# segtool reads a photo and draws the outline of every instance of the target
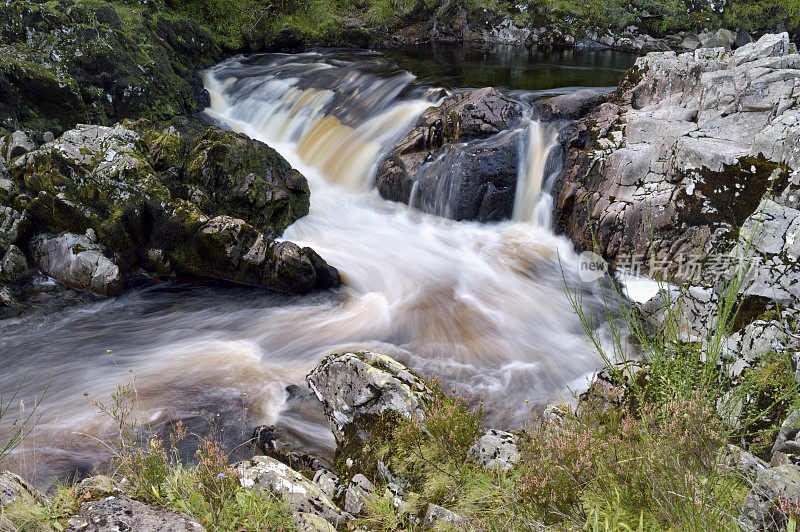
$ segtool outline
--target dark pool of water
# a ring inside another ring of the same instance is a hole
[[[527,47],[499,46],[483,48],[460,45],[428,44],[393,50],[383,51],[384,55],[396,61],[400,67],[414,73],[422,83],[450,88],[494,86],[511,90],[559,92],[569,88],[584,87],[609,87],[616,86],[624,72],[634,64],[637,55],[610,51],[545,51]]]

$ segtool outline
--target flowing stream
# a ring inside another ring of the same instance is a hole
[[[517,429],[530,413],[570,388],[580,388],[601,363],[564,294],[564,284],[579,287],[576,256],[569,241],[554,234],[550,226],[552,200],[547,192],[560,163],[555,142],[559,125],[539,123],[529,105],[540,93],[506,89],[529,109],[515,132],[524,140],[513,221],[490,224],[459,222],[381,199],[373,187],[374,172],[381,157],[443,93],[432,78],[418,79],[382,54],[368,52],[327,52],[233,58],[206,72],[205,81],[213,102],[207,112],[210,117],[273,146],[308,178],[312,193],[310,214],[292,225],[282,237],[312,247],[341,272],[345,286],[338,292],[299,297],[216,282],[185,284],[172,282],[132,291],[119,299],[83,301],[0,323],[0,384],[8,393],[28,372],[17,401],[23,414],[50,381],[38,426],[15,454],[19,469],[30,471],[35,461],[41,479],[92,468],[108,457],[98,441],[113,429],[89,401],[106,401],[117,385],[135,377],[139,401],[151,426],[160,427],[181,418],[197,433],[214,424],[233,446],[258,423],[281,425],[313,450],[332,450],[333,439],[319,408],[288,393],[287,385],[304,385],[304,377],[327,353],[368,348],[394,356],[424,376],[435,376],[474,402],[484,400],[487,425]],[[601,303],[588,284],[584,304],[596,307]],[[12,417],[5,417],[0,432],[8,432]],[[592,69],[586,70],[584,85],[592,85]]]

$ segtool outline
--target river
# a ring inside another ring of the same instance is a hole
[[[379,53],[329,50],[295,55],[278,54],[233,58],[204,73],[212,103],[208,117],[271,145],[307,177],[311,188],[311,213],[290,227],[282,237],[311,247],[341,272],[345,284],[341,290],[298,297],[216,282],[170,282],[131,291],[118,299],[89,299],[0,322],[0,385],[7,395],[28,373],[19,396],[0,428],[0,437],[50,383],[37,415],[38,425],[15,454],[11,463],[39,483],[96,467],[109,457],[105,448],[97,443],[113,429],[90,401],[106,401],[117,385],[133,378],[149,425],[158,429],[180,418],[199,434],[217,425],[230,446],[238,445],[256,424],[280,425],[313,450],[331,451],[334,439],[315,405],[289,396],[287,385],[304,385],[304,377],[325,354],[350,349],[374,349],[395,357],[425,377],[440,376],[444,386],[485,405],[487,425],[517,429],[530,413],[561,393],[580,388],[601,363],[565,296],[564,285],[581,286],[571,242],[551,231],[548,187],[555,171],[552,154],[559,126],[538,123],[529,104],[543,94],[614,85],[633,58],[606,53],[540,54],[441,47]],[[443,92],[482,85],[495,85],[525,105],[528,115],[515,133],[526,140],[513,221],[489,224],[450,221],[434,206],[411,207],[382,200],[373,187],[374,171],[381,156]],[[585,285],[587,306],[600,307],[592,286]]]

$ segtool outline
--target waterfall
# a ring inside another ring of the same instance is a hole
[[[550,192],[553,178],[560,172],[562,164],[557,141],[559,131],[557,124],[549,124],[531,119],[526,119],[527,123],[526,134],[526,142],[522,143],[513,216],[514,221],[529,222],[541,227],[549,228],[551,223],[552,198]]]

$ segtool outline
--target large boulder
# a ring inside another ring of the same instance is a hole
[[[88,237],[68,233],[56,238],[40,237],[36,239],[33,248],[37,266],[42,272],[68,286],[106,296],[117,296],[123,291],[124,286],[119,267],[107,256],[107,249]]]
[[[332,354],[325,358],[307,377],[308,384],[322,403],[338,444],[343,444],[350,440],[366,439],[369,425],[387,411],[393,412],[410,418],[422,414],[422,407],[432,392],[425,382],[400,363],[388,356],[368,351],[354,353]]]
[[[164,508],[148,505],[124,496],[110,496],[99,500],[87,502],[82,505],[79,512],[68,520],[69,526],[68,530],[74,532],[114,532],[126,530],[133,531],[145,530],[169,532],[202,532],[206,530],[201,524],[185,514]]]
[[[520,105],[504,96],[492,87],[449,95],[438,107],[431,107],[421,116],[409,134],[397,144],[387,157],[380,163],[376,179],[377,188],[384,198],[416,206],[426,211],[459,220],[491,221],[510,218],[513,208],[520,149],[520,134],[508,131],[523,113]]]
[[[118,294],[127,275],[184,273],[258,285],[292,293],[303,293],[339,285],[339,273],[309,248],[301,248],[290,242],[275,242],[286,227],[309,211],[309,189],[306,180],[271,148],[244,135],[212,128],[185,128],[183,134],[174,127],[160,128],[145,120],[112,126],[82,125],[12,161],[10,171],[15,189],[9,201],[25,208],[0,207],[0,252],[15,242],[48,274],[69,285],[106,295]],[[26,241],[26,235],[31,232],[63,236]]]
[[[678,55],[673,52],[653,53],[638,60],[609,100],[562,134],[562,141],[570,156],[554,186],[556,227],[570,236],[580,250],[598,250],[617,270],[633,270],[638,274],[671,275],[675,281],[711,286],[730,269],[719,261],[741,250],[738,240],[739,229],[762,209],[762,198],[770,196],[783,210],[765,207],[775,228],[765,228],[770,238],[763,242],[756,238],[761,263],[783,253],[789,260],[774,261],[773,274],[783,267],[778,296],[788,297],[796,292],[792,250],[773,245],[793,226],[799,183],[800,153],[792,148],[800,137],[796,126],[800,117],[800,55],[792,52],[787,35],[768,35],[731,53],[720,48],[704,49]]]

